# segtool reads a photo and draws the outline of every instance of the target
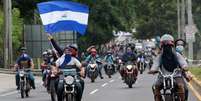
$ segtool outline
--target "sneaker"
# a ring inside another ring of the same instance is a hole
[[[36,89],[34,85],[32,88],[35,89]]]
[[[20,90],[20,89],[19,85],[16,90]]]

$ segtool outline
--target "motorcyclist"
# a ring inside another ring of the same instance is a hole
[[[64,49],[64,53],[56,62],[56,67],[60,69],[68,69],[68,67],[76,68],[77,72],[80,72],[80,74],[83,78],[84,74],[84,69],[81,64],[79,60],[72,56],[73,49],[71,47],[67,47]],[[57,82],[58,87],[57,89],[57,93],[58,101],[63,101],[62,95],[63,95],[64,88],[64,84],[63,80],[64,78],[62,74],[61,76],[60,74],[59,79]],[[81,101],[82,96],[84,89],[84,81],[80,78],[79,77],[79,81],[81,81],[76,83],[76,87],[78,92],[76,93],[78,94],[77,97],[77,101]]]
[[[26,51],[26,47],[23,47],[19,50],[21,50],[21,54],[18,58],[15,65],[14,66],[15,70],[17,71],[16,74],[15,79],[16,77],[16,82],[17,90],[21,89],[20,88],[19,85],[20,87],[19,82],[20,84],[20,78],[18,70],[23,68],[28,69],[29,69],[28,74],[28,79],[30,80],[30,84],[34,90],[35,88],[34,76],[33,73],[32,74],[31,70],[34,69],[34,65],[33,61],[29,55],[28,55]]]
[[[106,70],[107,63],[108,63],[112,64],[113,70],[114,72],[115,70],[114,62],[114,58],[112,52],[113,51],[108,51],[106,56],[104,58],[105,65],[104,66],[105,72],[107,69]]]
[[[90,54],[86,57],[85,62],[86,64],[90,63],[92,61],[96,61],[96,62],[98,65],[98,70],[100,78],[103,79],[102,72],[102,62],[98,54],[97,53],[96,48],[93,46],[90,47],[86,50],[90,52]],[[86,67],[86,73],[88,69]]]
[[[48,39],[51,43],[54,48],[58,53],[58,57],[61,57],[63,54],[64,53],[62,49],[56,42],[50,34],[48,34]],[[78,58],[78,48],[76,44],[70,44],[72,45],[68,46],[72,48],[72,56],[77,58],[78,60],[77,56]]]
[[[144,64],[144,68],[143,66],[144,70],[146,66],[145,62],[146,58],[145,52],[146,51],[143,50],[139,51],[139,53],[137,57],[137,64],[139,71],[140,69],[139,70],[140,66],[140,63],[143,62]]]
[[[151,74],[155,74],[160,69],[163,73],[168,74],[172,73],[173,72],[175,68],[179,67],[180,68],[184,71],[187,71],[187,64],[184,58],[179,54],[174,51],[174,39],[171,35],[167,34],[166,34],[161,37],[160,45],[161,43],[161,53],[157,56],[151,69],[148,73]],[[182,77],[182,72],[180,72],[175,76],[178,78],[175,78],[176,84],[178,89],[178,93],[181,100],[179,101],[185,101],[184,88],[184,81]],[[158,76],[157,80],[154,84],[153,86],[153,90],[155,101],[161,101],[161,95],[160,91],[162,88],[162,79]]]
[[[186,60],[187,62],[187,60],[184,55],[183,52],[184,52],[184,48],[186,44],[186,42],[182,39],[178,39],[175,41],[175,45],[176,51],[177,52],[183,56]],[[185,93],[186,101],[187,101],[188,97],[188,93],[189,91],[188,90],[187,83],[185,83]],[[187,82],[189,82],[188,78],[186,77],[185,73],[183,73],[184,77],[185,77]]]
[[[131,62],[132,64],[130,65],[136,65],[137,57],[135,53],[134,53],[130,47],[127,47],[126,51],[123,56],[122,59],[123,63],[126,64],[127,62]],[[125,73],[125,68],[120,68],[120,73],[122,77],[123,81],[124,79],[125,75],[124,77]],[[138,74],[138,72],[136,68],[135,70],[135,74],[137,74]],[[136,75],[136,79],[137,79],[137,75]]]
[[[146,62],[146,66],[147,64],[150,70],[152,63],[153,65],[153,59],[156,55],[153,49],[149,46],[148,45],[145,53],[146,61],[148,61],[148,65]]]

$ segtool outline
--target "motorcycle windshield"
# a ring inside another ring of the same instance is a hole
[[[62,72],[64,76],[68,76],[69,75],[73,76],[77,75],[77,73],[76,69],[61,69]]]

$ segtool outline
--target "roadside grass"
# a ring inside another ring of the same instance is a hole
[[[199,67],[192,67],[189,69],[192,74],[196,76],[195,77],[201,81],[201,68]]]

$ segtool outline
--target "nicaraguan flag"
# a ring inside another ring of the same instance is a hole
[[[84,35],[87,27],[88,20],[88,16],[89,10],[88,6],[77,3],[66,1],[51,1],[49,2],[45,2],[37,4],[42,22],[44,26],[46,32],[51,34],[54,33],[64,31],[76,31],[83,35]]]

